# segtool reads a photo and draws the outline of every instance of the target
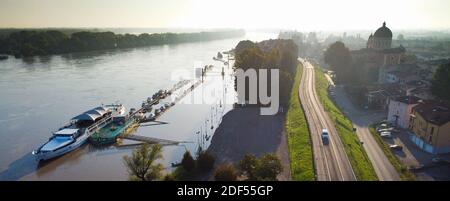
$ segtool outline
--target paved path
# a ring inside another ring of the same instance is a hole
[[[334,99],[339,107],[349,119],[353,122],[353,126],[357,129],[357,134],[359,138],[363,143],[363,146],[366,151],[378,177],[379,181],[396,181],[400,180],[400,176],[396,170],[390,162],[371,134],[369,130],[369,126],[374,122],[379,121],[386,118],[387,114],[384,112],[380,112],[366,111],[356,108],[348,98],[345,93],[343,87],[337,86],[335,89],[335,95]]]

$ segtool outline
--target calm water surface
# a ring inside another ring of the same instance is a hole
[[[207,94],[217,98],[210,104],[178,104],[162,115],[159,120],[168,124],[154,125],[144,125],[138,128],[135,134],[166,139],[192,142],[177,146],[166,146],[163,150],[164,159],[162,162],[169,172],[171,162],[179,162],[186,148],[194,153],[200,142],[197,130],[211,135],[220,122],[221,116],[231,109],[230,105],[219,105],[224,97],[233,96],[230,76],[222,79],[219,73],[223,64],[212,59],[218,52],[231,49],[241,40],[248,39],[257,41],[276,37],[276,34],[260,33],[248,33],[245,37],[204,42],[149,47],[132,49],[96,52],[18,59],[10,58],[0,62],[0,180],[126,180],[128,175],[122,160],[122,156],[131,154],[133,148],[113,146],[98,148],[88,144],[77,150],[51,161],[38,164],[30,153],[47,140],[52,132],[77,114],[97,106],[118,101],[124,104],[127,108],[138,107],[144,99],[160,89],[167,89],[177,82],[172,78],[172,72],[183,70],[190,71],[196,62],[215,65],[215,67],[203,85],[192,92],[194,98]],[[208,140],[203,144],[208,147]],[[185,99],[193,98],[189,95]]]

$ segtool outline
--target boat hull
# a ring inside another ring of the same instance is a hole
[[[76,141],[63,147],[53,151],[42,152],[39,150],[33,151],[33,153],[31,154],[35,155],[35,159],[38,161],[43,161],[47,160],[52,159],[70,152],[78,148],[82,145],[87,142],[88,138],[88,137],[85,133],[84,135],[79,137]]]

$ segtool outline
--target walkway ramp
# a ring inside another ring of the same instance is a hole
[[[176,141],[163,139],[150,137],[137,135],[128,135],[126,136],[120,136],[121,138],[131,140],[137,141],[144,142],[151,144],[171,145],[177,145],[181,143],[186,143],[188,142],[180,141]]]

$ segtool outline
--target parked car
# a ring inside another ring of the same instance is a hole
[[[391,132],[389,131],[383,131],[378,134],[382,135],[384,134],[385,135],[391,135]]]
[[[434,157],[433,159],[432,157],[432,162],[435,163],[440,163],[442,160],[438,157]]]
[[[392,138],[392,136],[390,132],[383,132],[379,134],[381,135],[379,136],[386,138]]]
[[[382,128],[377,130],[379,133],[384,132],[390,132],[394,130],[394,128]]]
[[[390,145],[389,147],[394,150],[402,150],[403,147],[399,145],[395,144],[394,145]]]

